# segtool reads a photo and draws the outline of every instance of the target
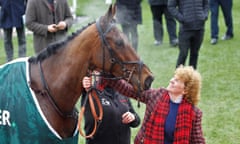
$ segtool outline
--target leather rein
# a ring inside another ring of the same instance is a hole
[[[90,138],[93,137],[96,132],[98,127],[101,123],[103,116],[103,109],[100,101],[98,96],[98,92],[96,84],[96,76],[94,75],[92,79],[93,80],[94,80],[92,87],[87,91],[86,96],[83,102],[80,113],[79,112],[79,116],[78,125],[80,135],[86,138]],[[90,107],[90,108],[94,121],[94,126],[92,132],[88,134],[89,135],[84,134],[83,130],[81,128],[82,119],[83,119],[87,102],[88,100]],[[98,108],[98,112],[99,114],[96,113],[95,105],[94,100],[96,103]]]
[[[54,99],[51,93],[47,83],[45,79],[45,78],[42,67],[41,62],[40,60],[38,63],[39,67],[40,75],[42,83],[44,90],[41,90],[40,93],[42,95],[46,95],[54,108],[61,117],[66,118],[72,118],[77,119],[78,112],[77,111],[75,108],[70,112],[66,112],[68,113],[62,111],[60,107],[59,107],[57,103]]]

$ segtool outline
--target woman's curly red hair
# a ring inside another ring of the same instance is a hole
[[[201,81],[201,77],[200,73],[191,66],[184,66],[180,65],[175,71],[175,75],[183,82],[184,82],[185,88],[186,95],[185,93],[184,98],[188,100],[188,102],[192,103],[193,105],[197,105],[200,99]]]

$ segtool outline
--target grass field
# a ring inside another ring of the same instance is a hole
[[[240,144],[240,108],[239,104],[240,100],[240,58],[240,28],[239,30],[240,22],[239,17],[240,1],[234,1],[233,11],[234,25],[234,39],[227,41],[219,41],[217,45],[210,45],[210,21],[208,20],[205,27],[206,28],[204,40],[200,52],[198,63],[198,70],[202,75],[203,81],[201,97],[201,101],[198,105],[203,112],[203,118],[202,125],[207,144]],[[153,35],[151,14],[147,1],[143,1],[142,5],[143,13],[143,24],[139,26],[139,49],[138,53],[143,61],[147,64],[155,75],[155,79],[153,83],[153,87],[167,86],[168,82],[172,75],[174,70],[179,49],[170,47],[168,41],[168,36],[166,30],[165,32],[163,45],[157,47],[153,45]],[[85,0],[80,0],[78,3],[78,14],[82,16],[86,16],[89,18],[83,23],[75,24],[71,30],[74,31],[81,28],[81,27],[94,20],[105,13],[108,7],[103,1]],[[222,14],[221,12],[219,21],[220,27],[220,32],[219,37],[223,36],[226,30]],[[0,52],[0,63],[5,63],[5,55],[3,45],[3,41],[1,38],[0,43],[1,47]],[[140,108],[138,109],[135,101],[133,101],[136,110],[140,115],[142,119],[145,111],[145,107],[142,103]],[[28,55],[33,55],[32,41],[32,37],[28,35]],[[139,128],[132,129],[132,140],[133,140]],[[83,137],[80,137],[79,143],[84,143]],[[15,39],[15,56],[17,52],[16,39]]]

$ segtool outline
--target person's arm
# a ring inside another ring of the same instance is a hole
[[[202,119],[202,112],[200,111],[201,110],[195,107],[194,109],[195,113],[195,117],[193,121],[192,129],[191,134],[191,142],[189,143],[198,144],[205,144],[205,140],[203,136],[202,127],[201,121]]]
[[[38,10],[36,1],[30,0],[28,0],[25,16],[26,20],[26,27],[34,33],[38,34],[39,35],[47,36],[48,30],[48,25],[42,24],[38,22],[37,21],[37,16],[39,15],[40,11],[36,11]]]
[[[135,127],[139,126],[141,121],[139,116],[135,111],[132,105],[130,100],[128,98],[129,109],[130,107],[129,112],[131,112],[133,114],[135,119],[133,119],[135,120],[131,122],[130,125],[130,126],[134,128]]]
[[[70,8],[67,1],[65,1],[64,6],[65,9],[63,10],[65,11],[64,14],[64,21],[66,25],[65,30],[67,30],[72,26],[73,22],[73,18],[72,14],[70,10]],[[57,23],[60,24],[60,23],[61,22]]]
[[[83,106],[84,104],[85,98],[87,97],[87,93],[85,89],[84,89],[81,95],[81,100],[80,105]]]
[[[174,18],[175,17],[179,22],[183,23],[184,22],[184,18],[182,14],[180,13],[179,8],[179,6],[180,8],[179,3],[181,0],[168,0],[168,9],[171,14],[171,16],[172,14]]]
[[[205,20],[209,19],[208,18],[209,10],[209,4],[208,0],[202,0],[204,1],[204,5],[202,6],[205,8],[203,8],[205,16]]]
[[[131,84],[128,83],[124,80],[106,80],[107,85],[108,85],[120,93],[125,96],[130,97],[134,99],[141,101],[139,102],[147,103],[148,100],[152,98],[149,97],[152,97],[153,93],[154,93],[152,89],[143,91],[144,92],[137,93],[139,92],[135,91]]]

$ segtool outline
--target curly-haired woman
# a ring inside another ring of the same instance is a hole
[[[203,136],[202,128],[201,124],[202,114],[201,110],[197,108],[197,104],[200,98],[201,80],[201,76],[193,67],[189,66],[179,66],[176,70],[173,77],[170,81],[168,86],[165,88],[150,89],[142,92],[140,97],[134,90],[131,85],[120,79],[118,82],[113,81],[109,81],[109,85],[124,95],[137,99],[146,104],[146,110],[143,122],[141,127],[135,139],[135,144],[176,144],[174,143],[183,144],[204,144],[205,140]]]

